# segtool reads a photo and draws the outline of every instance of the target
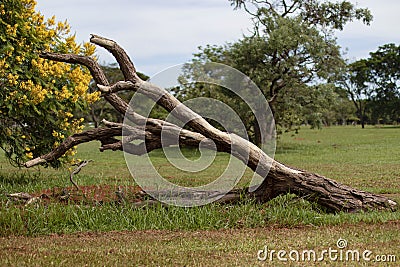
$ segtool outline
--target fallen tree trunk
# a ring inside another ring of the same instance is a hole
[[[135,126],[131,126],[104,121],[105,127],[91,130],[68,137],[59,147],[47,154],[24,163],[27,168],[58,159],[67,151],[78,144],[95,140],[101,141],[102,145],[99,151],[110,150],[122,150],[127,153],[138,155],[142,155],[164,146],[173,145],[173,141],[162,141],[161,133],[173,140],[177,137],[180,145],[196,147],[200,146],[231,154],[240,160],[263,178],[263,182],[256,189],[234,190],[228,193],[224,192],[218,202],[229,202],[237,200],[244,194],[261,202],[267,201],[281,194],[292,193],[302,196],[306,196],[310,201],[314,201],[332,211],[343,211],[352,212],[361,210],[394,208],[397,204],[388,198],[359,190],[343,185],[320,175],[288,167],[276,161],[250,142],[236,135],[223,132],[213,127],[203,118],[181,103],[172,95],[162,88],[140,79],[137,74],[134,65],[124,50],[113,41],[105,38],[93,35],[91,38],[91,42],[107,49],[116,59],[126,80],[110,86],[98,63],[91,58],[77,55],[66,54],[43,53],[41,57],[52,60],[83,65],[89,69],[105,99],[119,112],[127,117]],[[186,122],[193,131],[186,130],[174,124],[165,121],[144,117],[134,111],[132,107],[118,96],[117,92],[129,90],[142,94],[155,101],[182,122]],[[142,140],[141,144],[133,144],[133,140]],[[114,137],[123,136],[122,140]]]

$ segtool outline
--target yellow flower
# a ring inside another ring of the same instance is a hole
[[[47,20],[47,24],[50,26],[56,25],[55,24],[55,16],[52,16],[51,18]]]
[[[27,158],[32,159],[33,158],[33,154],[34,153],[30,152],[25,154]]]
[[[94,54],[95,52],[96,47],[90,43],[86,42],[83,46],[84,46],[84,55],[86,56],[90,56]]]
[[[24,59],[19,56],[16,56],[15,58],[18,64],[20,64],[23,60]]]

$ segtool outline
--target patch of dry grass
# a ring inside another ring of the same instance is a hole
[[[364,251],[369,249],[372,253],[370,258],[374,261],[376,255],[396,255],[396,262],[400,261],[400,222],[390,222],[377,225],[364,224],[321,227],[308,226],[291,228],[273,227],[250,229],[234,229],[214,231],[143,231],[96,233],[80,233],[72,235],[55,235],[35,238],[19,237],[0,238],[0,265],[15,266],[48,266],[52,265],[63,266],[122,266],[254,266],[262,265],[271,266],[281,266],[285,264],[278,260],[276,254],[273,260],[259,261],[257,257],[257,252],[267,246],[269,250],[284,250],[288,252],[294,250],[301,252],[305,250],[313,250],[319,253],[328,248],[339,250],[336,243],[339,238],[347,240],[348,246],[342,251],[353,250]],[[320,266],[325,263],[331,266],[353,266],[378,264],[374,262],[367,262],[361,258],[359,262],[350,260],[332,261],[327,255],[323,262],[305,260],[299,262],[289,261],[290,266]],[[395,266],[395,262],[378,265],[381,266]]]

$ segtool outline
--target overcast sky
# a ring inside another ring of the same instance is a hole
[[[143,72],[150,76],[168,67],[186,62],[191,59],[193,53],[198,52],[197,47],[209,44],[221,44],[237,40],[244,34],[248,34],[251,27],[250,17],[242,11],[233,11],[227,0],[96,0],[37,0],[38,4],[37,9],[47,17],[56,16],[57,20],[67,20],[71,26],[72,31],[76,33],[78,42],[88,41],[91,33],[97,34],[115,40],[126,49],[139,71]],[[339,44],[348,50],[346,57],[352,59],[356,59],[368,57],[368,52],[377,50],[378,46],[391,42],[400,44],[400,36],[398,29],[400,22],[400,0],[351,0],[360,7],[369,7],[375,17],[370,27],[358,22],[354,22],[346,26],[343,32],[337,34]],[[101,64],[113,62],[113,58],[100,48],[97,53],[100,57]]]

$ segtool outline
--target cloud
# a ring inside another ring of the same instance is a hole
[[[243,11],[234,11],[227,0],[113,0],[71,0],[67,1],[57,0],[48,1],[38,0],[38,9],[48,17],[55,15],[59,21],[68,19],[73,31],[75,31],[79,42],[88,41],[91,33],[97,34],[113,39],[126,49],[134,61],[138,69],[147,74],[151,75],[167,67],[188,61],[197,50],[197,46],[209,44],[221,44],[237,40],[244,34],[248,34],[252,26],[249,16]],[[400,1],[386,0],[357,0],[358,7],[369,7],[374,16],[374,22],[368,27],[359,22],[355,22],[348,24],[343,32],[337,33],[338,43],[344,48],[348,48],[347,57],[352,58],[367,57],[370,51],[374,51],[381,45],[391,42],[400,43],[400,35],[397,35],[397,28],[400,23],[400,17],[397,12],[400,8]],[[107,63],[114,60],[106,51],[99,48],[100,61]]]
[[[198,46],[209,44],[221,44],[239,39],[244,33],[248,34],[251,27],[251,20],[243,11],[233,11],[227,0],[204,0],[200,1],[188,0],[176,0],[164,1],[160,0],[144,1],[126,1],[122,0],[112,1],[75,0],[65,1],[56,0],[50,1],[44,1],[38,0],[38,8],[48,17],[54,15],[60,20],[68,19],[73,31],[77,32],[77,41],[87,41],[91,32],[115,40],[126,49],[137,65],[138,69],[150,75],[172,65],[183,63],[189,60],[192,54],[196,52]],[[106,52],[99,49],[100,61],[109,62],[114,59]]]
[[[400,44],[400,35],[397,34],[398,30],[398,26],[400,23],[400,17],[398,13],[400,9],[400,1],[386,0],[382,0],[378,1],[374,0],[359,0],[357,2],[359,7],[366,7],[370,9],[374,18],[370,26],[365,25],[360,22],[352,22],[345,27],[344,31],[337,34],[338,40],[341,46],[350,49],[347,57],[354,60],[368,57],[369,53],[377,50],[379,46],[389,43],[393,43]]]

